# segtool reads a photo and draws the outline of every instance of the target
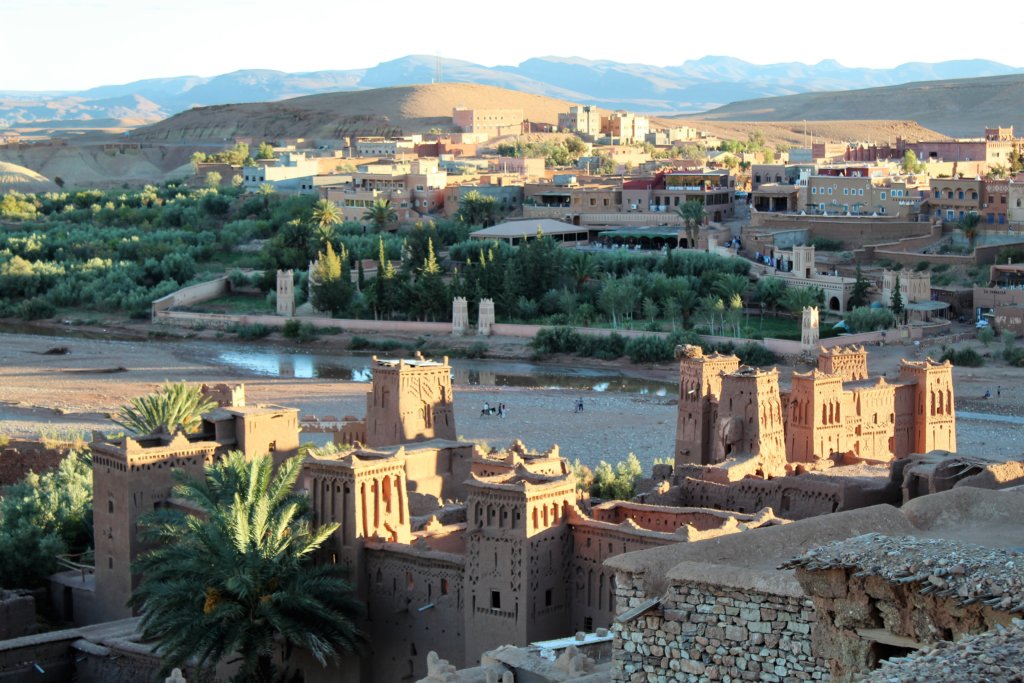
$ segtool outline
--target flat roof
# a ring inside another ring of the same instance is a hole
[[[600,231],[597,235],[602,236],[641,237],[671,237],[676,238],[679,234],[679,229],[666,226],[657,226],[653,227],[626,227],[614,228]]]
[[[479,239],[494,238],[498,239],[519,238],[524,236],[531,237],[536,236],[538,229],[545,235],[588,232],[588,228],[584,226],[579,226],[552,219],[524,219],[522,220],[508,221],[486,228],[472,232],[471,237]]]

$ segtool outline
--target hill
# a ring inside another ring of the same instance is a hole
[[[466,61],[413,54],[366,68],[290,73],[271,70],[248,69],[210,77],[184,76],[148,79],[120,85],[106,85],[82,91],[34,93],[0,91],[0,129],[41,121],[118,119],[146,124],[198,106],[273,101],[319,93],[365,90],[414,84],[430,84],[437,80],[439,65],[443,82],[489,85],[613,109],[623,108],[644,112],[699,112],[731,102],[808,92],[847,90],[937,79],[970,78],[1021,73],[1021,69],[985,60],[964,60],[935,63],[907,63],[891,69],[848,68],[831,59],[812,64],[794,62],[760,65],[726,56],[708,56],[677,65],[659,66],[552,56],[533,58],[516,65],[485,66]]]
[[[985,126],[1010,125],[1024,131],[1024,74],[991,77],[932,81],[840,92],[809,93],[736,102],[710,111],[695,117],[705,121],[813,121],[839,119],[908,119],[950,136],[980,136]]]
[[[677,118],[672,120],[678,125],[688,125],[723,139],[745,140],[755,132],[759,132],[768,144],[775,146],[804,147],[814,142],[894,142],[898,136],[907,139],[941,139],[947,136],[926,128],[913,121],[895,120],[761,121],[737,121]]]
[[[437,84],[382,88],[357,92],[343,92],[300,97],[278,102],[237,104],[195,108],[133,132],[132,138],[156,142],[228,141],[235,136],[252,136],[258,139],[271,139],[284,136],[334,139],[349,135],[388,135],[429,131],[433,127],[450,128],[452,109],[457,106],[476,108],[521,108],[528,120],[556,123],[558,113],[566,111],[570,102],[484,85],[442,83]]]
[[[59,190],[58,186],[54,182],[30,169],[16,164],[0,161],[0,195],[7,192],[40,193]]]

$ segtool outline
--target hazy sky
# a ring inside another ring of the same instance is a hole
[[[847,66],[890,67],[909,61],[985,58],[1020,67],[1022,60],[1014,37],[1024,26],[1024,13],[1014,12],[1015,2],[997,10],[1000,40],[940,42],[939,37],[949,35],[949,14],[930,5],[917,7],[885,0],[786,2],[657,0],[635,3],[562,3],[519,0],[513,3],[463,0],[369,2],[365,0],[173,0],[0,0],[0,43],[7,67],[0,71],[0,90],[77,89],[163,76],[195,75],[208,76],[245,68],[304,71],[366,67],[409,54],[439,55],[489,65],[516,64],[532,56],[570,56],[667,66],[708,55],[729,55],[760,64],[788,61],[812,63],[832,58]],[[384,16],[375,16],[376,8],[387,8]],[[499,14],[492,6],[511,8]]]

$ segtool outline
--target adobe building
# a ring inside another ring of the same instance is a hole
[[[95,603],[87,608],[92,620],[101,621],[131,617],[133,612],[125,604],[141,578],[130,570],[132,563],[146,547],[139,539],[138,520],[145,514],[169,504],[174,483],[172,472],[177,469],[201,479],[204,467],[230,451],[240,451],[249,458],[272,453],[276,464],[298,453],[298,417],[296,409],[245,405],[244,387],[203,386],[204,393],[220,403],[220,407],[204,415],[200,430],[194,434],[160,432],[145,436],[108,439],[97,434],[89,445],[93,455],[95,554],[95,587],[84,586],[79,599]],[[73,613],[74,609],[65,604],[64,613]],[[91,587],[96,595],[88,595]]]
[[[421,358],[392,360],[379,359],[375,356],[373,360],[373,377],[372,390],[367,396],[366,445],[370,447],[383,446],[434,439],[454,440],[456,436],[451,378],[451,369],[445,356],[442,363]]]
[[[735,355],[705,354],[698,346],[680,347],[680,377],[675,464],[678,470],[696,465],[707,467],[702,478],[730,482],[748,477],[769,478],[791,474],[847,454],[864,460],[884,462],[934,450],[956,451],[955,420],[951,364],[928,360],[918,362],[902,361],[897,381],[868,377],[867,352],[863,347],[820,348],[816,369],[806,373],[793,372],[791,390],[780,392],[777,370],[764,371],[741,367]]]

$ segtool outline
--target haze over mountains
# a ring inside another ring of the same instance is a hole
[[[112,119],[134,124],[157,121],[195,106],[273,101],[304,95],[428,83],[437,79],[439,61],[441,81],[484,84],[613,109],[619,108],[658,113],[704,111],[736,101],[812,92],[856,89],[938,79],[969,78],[1024,73],[1024,69],[984,60],[965,60],[936,63],[908,63],[892,69],[849,68],[829,59],[812,65],[797,63],[759,65],[728,57],[710,56],[667,67],[556,57],[533,58],[518,65],[489,67],[469,62],[418,55],[413,55],[361,69],[290,73],[268,70],[244,70],[212,77],[186,76],[150,79],[121,85],[106,85],[79,92],[33,93],[0,91],[0,128],[38,121],[59,121]]]

